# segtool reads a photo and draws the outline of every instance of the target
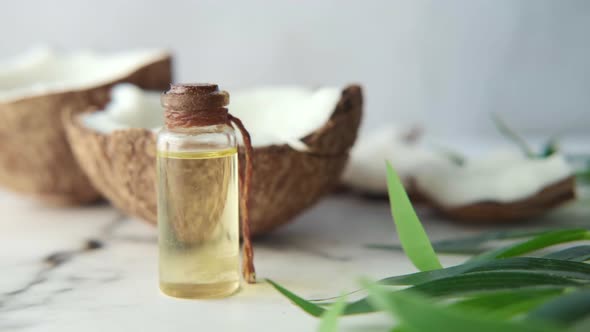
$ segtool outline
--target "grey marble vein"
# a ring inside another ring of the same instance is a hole
[[[16,306],[10,306],[11,303],[17,299],[20,295],[30,292],[34,287],[48,281],[53,271],[73,260],[76,256],[104,248],[110,237],[112,237],[116,230],[125,220],[124,215],[117,215],[114,219],[105,225],[97,238],[91,238],[84,241],[80,248],[69,250],[58,251],[48,254],[41,262],[42,265],[33,277],[21,287],[1,294],[0,301],[0,312],[5,311],[21,310],[31,307],[45,304],[49,301],[53,295],[64,293],[73,290],[73,287],[65,287],[52,292],[42,300],[35,303],[28,303]],[[101,282],[110,282],[118,279],[118,277],[101,278]],[[75,278],[67,278],[71,282],[76,282]]]

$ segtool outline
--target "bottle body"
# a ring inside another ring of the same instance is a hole
[[[226,124],[212,126],[171,129],[164,129],[158,134],[157,149],[158,193],[159,268],[160,288],[167,295],[186,298],[199,298],[220,297],[230,295],[238,289],[240,284],[239,253],[239,204],[237,142],[233,128]]]

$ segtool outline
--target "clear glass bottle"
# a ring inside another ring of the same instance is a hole
[[[171,90],[162,95],[163,105],[166,109],[167,126],[159,132],[157,141],[158,200],[159,266],[160,288],[167,295],[185,298],[198,298],[221,297],[234,293],[240,286],[239,249],[239,203],[237,142],[234,129],[223,117],[229,98],[226,92],[218,90],[217,85],[172,85]],[[218,97],[221,92],[226,98]]]

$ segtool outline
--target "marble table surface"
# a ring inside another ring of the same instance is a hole
[[[0,191],[0,238],[0,331],[184,331],[315,331],[319,320],[305,314],[265,283],[243,286],[235,296],[217,300],[179,300],[162,295],[158,289],[157,274],[157,236],[155,228],[138,220],[126,217],[107,204],[70,208],[48,207],[13,194]],[[291,224],[255,242],[255,258],[259,279],[271,278],[308,298],[331,296],[356,288],[359,277],[377,278],[416,271],[402,253],[367,249],[366,244],[398,242],[386,201],[373,201],[345,195],[331,196],[300,216]],[[428,211],[419,210],[427,231],[434,239],[478,232],[488,228],[453,224],[435,217]],[[344,318],[340,323],[343,331],[385,331],[390,318],[377,314]],[[577,202],[538,221],[534,225],[546,225],[585,220],[590,214],[590,204]],[[442,256],[445,266],[457,263],[465,258],[454,256]]]

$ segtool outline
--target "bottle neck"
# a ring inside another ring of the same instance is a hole
[[[230,121],[228,115],[228,111],[226,107],[229,103],[229,94],[225,91],[221,91],[216,84],[172,84],[170,90],[162,94],[161,99],[162,105],[165,109],[165,117],[166,127],[170,129],[206,126],[228,124]]]
[[[206,127],[210,126],[225,125],[230,123],[227,108],[204,109],[200,110],[180,109],[166,108],[165,113],[165,124],[167,128],[172,130],[177,129]]]

